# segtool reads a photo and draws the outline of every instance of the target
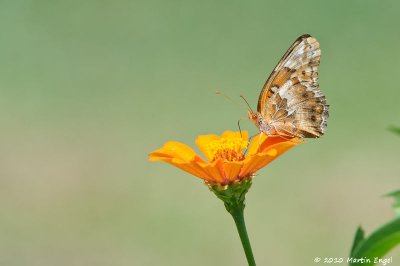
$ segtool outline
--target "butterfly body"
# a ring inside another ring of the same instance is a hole
[[[249,119],[258,127],[260,131],[270,136],[277,135],[284,137],[316,138],[321,136],[325,133],[329,111],[329,107],[326,103],[326,98],[319,89],[318,78],[318,69],[321,53],[319,44],[316,39],[307,34],[301,36],[295,41],[282,58],[269,77],[264,86],[260,94],[257,109],[257,113],[249,110],[248,115]]]
[[[272,124],[268,124],[263,117],[260,112],[253,112],[249,110],[248,112],[248,116],[249,118],[259,129],[261,131],[269,136],[273,135],[277,135],[276,129],[274,128]]]

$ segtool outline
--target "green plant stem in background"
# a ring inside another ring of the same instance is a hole
[[[241,240],[243,248],[245,252],[246,256],[249,266],[256,266],[256,264],[252,251],[251,245],[248,236],[245,223],[244,216],[244,209],[239,208],[236,210],[232,210],[231,214],[234,220]]]

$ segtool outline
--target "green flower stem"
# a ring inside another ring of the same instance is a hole
[[[251,179],[247,179],[235,183],[224,186],[218,185],[208,184],[210,189],[217,197],[223,201],[226,209],[232,216],[236,224],[237,228],[248,263],[249,266],[256,266],[255,260],[252,251],[246,228],[244,219],[245,197],[246,194],[250,188],[252,183]]]
[[[247,232],[244,217],[244,205],[243,208],[237,208],[236,210],[232,210],[231,214],[234,220],[241,240],[242,244],[248,263],[249,266],[256,266],[256,263],[253,255],[251,246]]]

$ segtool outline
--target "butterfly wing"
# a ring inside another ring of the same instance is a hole
[[[326,127],[329,114],[329,107],[326,103],[325,97],[321,92],[319,88],[318,77],[318,69],[321,53],[319,44],[316,39],[308,35],[302,35],[295,41],[284,55],[267,80],[261,92],[258,102],[257,110],[261,115],[264,121],[279,135],[291,137],[318,137],[324,134]]]

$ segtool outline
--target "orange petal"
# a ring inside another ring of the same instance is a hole
[[[267,149],[271,147],[273,147],[277,144],[290,143],[296,145],[302,142],[302,140],[297,139],[299,138],[286,139],[282,137],[278,136],[271,136],[273,137],[268,137],[262,144],[260,148],[261,151],[265,151]]]
[[[243,162],[229,162],[225,161],[223,165],[224,175],[226,179],[230,182],[232,182],[236,180],[240,180],[239,175],[240,172],[243,166]]]
[[[264,154],[259,154],[251,155],[245,162],[240,172],[240,177],[247,177],[255,173],[255,172],[271,162],[273,160],[277,157],[275,156],[271,156],[270,154],[262,153]]]
[[[213,155],[208,148],[208,143],[210,143],[212,141],[220,139],[220,136],[213,134],[209,134],[211,135],[202,135],[198,136],[195,142],[207,159],[209,161],[213,160]]]
[[[287,141],[279,143],[279,142],[268,147],[264,151],[257,154],[249,155],[244,161],[244,165],[240,173],[240,176],[243,177],[253,174],[257,171],[265,166],[281,155],[288,150],[292,148],[302,142],[297,140],[298,141]]]
[[[262,133],[259,134],[253,137],[248,150],[248,155],[256,154],[257,152],[261,151],[261,145],[268,139],[270,139],[266,134]]]
[[[277,144],[283,143],[290,142],[296,145],[302,142],[303,141],[296,139],[298,138],[286,139],[285,138],[278,136],[268,136],[264,133],[260,133],[260,135],[258,135],[253,138],[248,151],[248,155],[256,154],[257,153],[266,151],[270,148],[275,146]]]
[[[198,164],[206,171],[207,175],[210,176],[213,182],[221,184],[225,184],[227,183],[227,179],[224,176],[222,164],[222,160],[217,160],[212,163],[203,163],[199,162]]]
[[[163,158],[159,159],[159,160],[170,164],[184,171],[202,179],[210,182],[214,181],[213,177],[202,167],[198,164],[199,160],[194,160],[189,162],[180,160],[175,158]]]
[[[248,133],[247,131],[237,132],[229,131],[225,131],[222,135],[221,137],[224,138],[242,138],[242,139],[247,141],[248,139]]]
[[[263,148],[263,149],[261,153],[267,153],[272,150],[276,150],[278,154],[278,156],[282,154],[288,150],[289,149],[303,142],[302,140],[294,139],[290,139],[292,140],[287,140],[283,142],[278,142],[274,144],[269,145],[261,148]]]
[[[179,159],[183,161],[190,161],[194,159],[192,158],[195,158],[197,154],[188,146],[182,143],[174,141],[170,141],[170,142],[165,143],[163,147],[149,154],[150,158],[148,159],[151,161],[161,160],[163,158],[175,158]]]

